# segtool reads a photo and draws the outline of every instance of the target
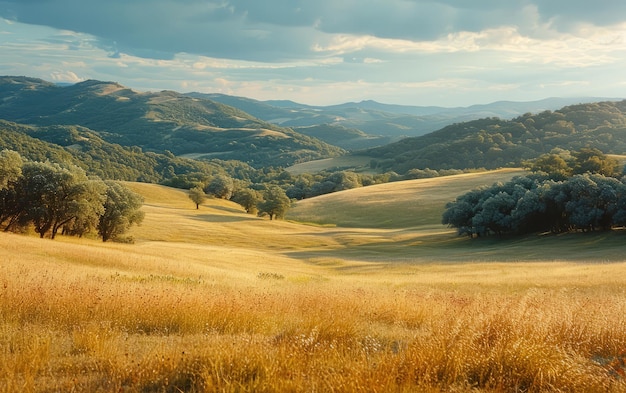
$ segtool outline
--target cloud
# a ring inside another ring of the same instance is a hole
[[[314,30],[250,22],[244,12],[235,12],[234,7],[227,4],[193,0],[183,2],[171,0],[137,1],[132,2],[115,0],[105,2],[93,0],[59,0],[21,1],[0,1],[0,16],[25,23],[50,26],[55,28],[87,33],[97,37],[102,47],[113,52],[122,52],[142,57],[170,59],[177,53],[190,53],[214,57],[259,60],[280,60],[306,53],[312,40],[309,36],[318,34]]]
[[[50,80],[98,79],[115,81],[142,90],[216,91],[262,99],[286,99],[319,104],[374,99],[395,103],[415,103],[455,105],[504,99],[535,99],[575,92],[614,92],[620,89],[626,55],[626,3],[621,0],[601,0],[602,4],[574,0],[325,0],[0,0],[0,73],[38,76]]]
[[[497,0],[372,0],[350,1],[324,0],[269,0],[263,1],[241,0],[110,0],[105,2],[100,0],[1,0],[0,5],[0,16],[12,20],[90,34],[98,38],[98,43],[115,57],[121,52],[142,57],[172,59],[176,53],[188,53],[211,57],[270,62],[322,57],[330,54],[315,49],[337,43],[338,37],[357,36],[412,42],[434,41],[450,35],[465,32],[476,33],[508,26],[528,36],[543,34],[547,31],[572,33],[584,26],[605,26],[622,22],[626,17],[626,3],[621,0],[603,0],[602,7],[593,2],[576,0],[512,0],[504,2]]]
[[[626,2],[619,0],[603,0],[599,1],[577,0],[556,0],[544,1],[536,0],[535,3],[539,14],[544,21],[548,22],[560,31],[575,31],[582,25],[608,26],[621,23],[626,19]]]
[[[50,74],[50,78],[52,81],[59,82],[64,82],[75,83],[80,82],[85,80],[85,78],[82,78],[76,75],[74,72],[70,71],[55,71]]]

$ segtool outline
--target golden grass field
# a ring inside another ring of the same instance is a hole
[[[211,198],[197,210],[183,191],[147,184],[128,184],[145,197],[145,222],[131,231],[135,244],[103,243],[97,240],[59,237],[55,241],[24,235],[0,233],[0,392],[515,392],[626,392],[626,232],[472,240],[461,238],[438,223],[444,203],[465,190],[518,174],[515,170],[485,173],[394,183],[353,190],[299,202],[284,221],[271,221],[247,215],[237,204]]]

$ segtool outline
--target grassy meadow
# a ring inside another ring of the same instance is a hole
[[[97,240],[60,237],[53,241],[30,236],[0,233],[0,392],[442,392],[626,392],[626,258],[623,253],[626,233],[612,233],[469,240],[438,224],[444,203],[470,188],[516,175],[512,170],[373,186],[298,202],[285,221],[271,221],[248,215],[236,204],[211,198],[197,210],[183,191],[147,184],[128,184],[145,197],[145,222],[130,231],[135,244],[103,243]]]

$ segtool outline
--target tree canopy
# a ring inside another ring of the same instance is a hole
[[[263,193],[263,201],[259,203],[258,208],[261,214],[265,213],[269,216],[271,221],[275,218],[283,218],[291,205],[291,201],[282,188],[272,185]]]
[[[206,199],[206,195],[204,191],[201,187],[196,186],[196,187],[191,188],[189,191],[189,198],[195,203],[196,207],[196,209],[199,209],[200,204],[202,204]]]
[[[217,175],[211,180],[205,188],[205,192],[209,194],[213,195],[217,198],[226,199],[231,199],[234,189],[234,183],[232,178],[228,176],[224,175]]]
[[[143,220],[144,214],[140,209],[143,203],[143,198],[118,182],[110,181],[106,181],[107,186],[106,195],[106,199],[104,205],[104,213],[100,218],[98,225],[98,232],[104,242],[110,239],[116,238],[125,232],[134,224],[140,224]]]
[[[383,171],[393,171],[403,175],[416,168],[451,169],[478,168],[494,169],[500,167],[520,166],[525,160],[534,159],[557,148],[575,151],[588,147],[597,149],[605,154],[622,154],[626,149],[626,100],[617,102],[602,102],[567,106],[557,111],[546,111],[536,114],[528,113],[510,120],[506,120],[494,117],[453,124],[423,136],[406,138],[398,142],[357,153],[370,156],[376,159],[375,168]],[[593,168],[593,162],[589,162],[586,170]]]
[[[139,223],[144,214],[138,210],[141,206],[141,199],[120,183],[88,177],[83,169],[73,165],[63,165],[47,162],[24,161],[17,152],[2,151],[0,155],[0,177],[2,181],[0,191],[0,223],[6,231],[20,231],[30,227],[42,238],[47,235],[54,239],[61,229],[64,234],[81,236],[96,229],[105,241],[124,232],[130,224]],[[116,194],[123,196],[115,199]],[[118,202],[111,203],[112,198]],[[125,225],[118,222],[124,221]]]
[[[479,236],[547,232],[558,233],[572,231],[588,231],[605,230],[626,224],[626,183],[617,179],[597,174],[586,173],[575,175],[565,180],[555,181],[544,176],[536,175],[517,177],[506,183],[500,183],[474,190],[460,196],[453,202],[448,203],[442,218],[442,223],[458,228],[458,233],[470,236]]]
[[[474,236],[533,233],[534,232],[551,232],[556,233],[577,230],[583,231],[606,230],[616,226],[623,226],[626,222],[626,177],[621,177],[622,173],[619,163],[596,149],[584,148],[574,152],[557,149],[528,163],[528,168],[534,171],[533,175],[515,178],[505,184],[499,183],[473,190],[456,198],[454,202],[447,203],[442,222],[458,229],[459,234]]]

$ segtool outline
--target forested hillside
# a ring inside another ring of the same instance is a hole
[[[68,86],[58,86],[39,79],[20,77],[1,77],[0,82],[0,119],[25,124],[41,126],[66,125],[79,125],[90,129],[105,141],[125,146],[135,146],[147,151],[162,153],[169,151],[176,155],[240,160],[257,167],[272,166],[285,166],[308,160],[336,156],[342,153],[341,149],[291,130],[259,120],[240,110],[206,99],[190,97],[171,91],[151,93],[139,93],[113,82],[87,81]]]
[[[577,150],[584,147],[596,148],[606,154],[623,154],[626,150],[626,101],[606,102],[568,106],[556,111],[545,111],[534,115],[529,113],[508,121],[497,118],[488,118],[450,125],[440,130],[424,136],[405,139],[399,142],[358,153],[372,156],[372,166],[383,171],[393,171],[403,174],[414,168],[446,169],[451,168],[494,168],[521,165],[523,161],[535,158],[556,148],[568,150]]]
[[[159,183],[180,175],[193,176],[194,172],[199,176],[207,176],[226,173],[227,165],[216,160],[210,162],[185,159],[169,154],[145,153],[138,147],[129,148],[106,142],[91,130],[78,126],[27,126],[0,120],[0,150],[6,149],[15,151],[28,160],[72,164],[80,167],[90,175],[108,179]],[[248,167],[241,162],[242,167]]]

